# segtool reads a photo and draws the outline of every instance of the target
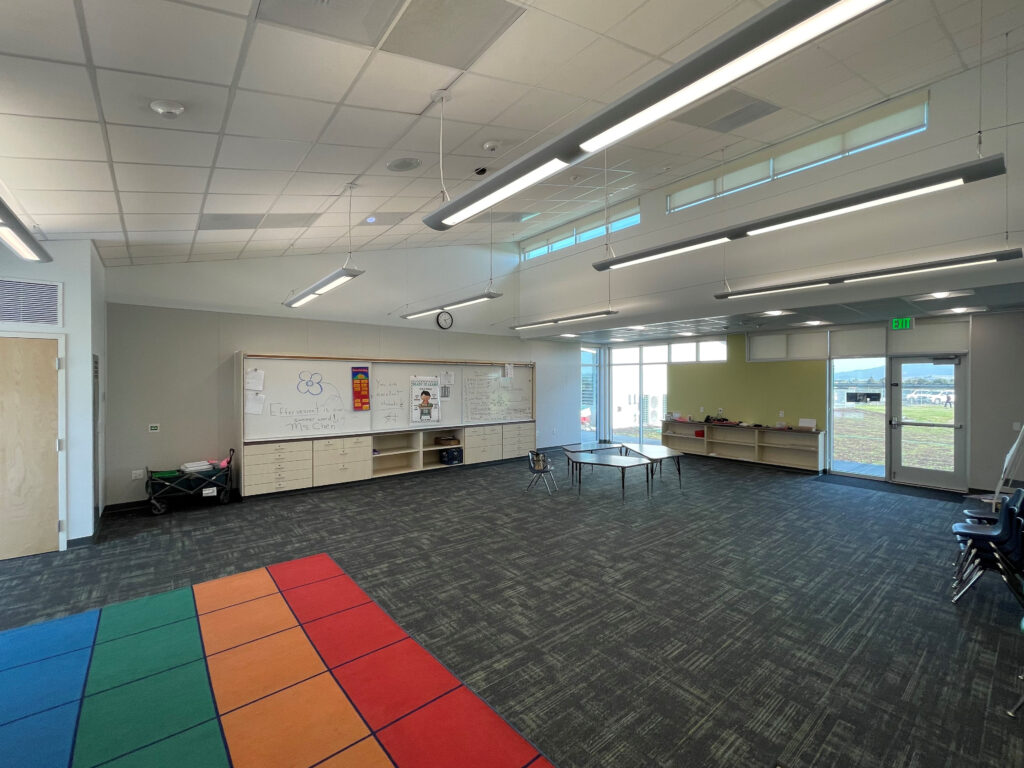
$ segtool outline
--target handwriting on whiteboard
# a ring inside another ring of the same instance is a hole
[[[403,419],[407,407],[408,389],[407,382],[404,386],[397,380],[383,376],[376,379],[374,383],[374,423],[390,426],[398,426],[406,423]]]

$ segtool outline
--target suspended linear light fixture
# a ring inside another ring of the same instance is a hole
[[[4,202],[0,199],[0,239],[20,258],[27,261],[40,262],[51,262],[52,258],[35,239],[20,220]]]
[[[493,299],[499,298],[504,294],[492,290],[488,290],[482,293],[462,299],[458,299],[446,304],[408,314],[402,315],[401,318],[409,320],[436,314],[442,311],[446,311],[463,307]]]
[[[805,281],[774,285],[715,294],[715,299],[729,299],[742,298],[823,287],[834,285],[897,277],[978,266],[1022,258],[1022,248],[1013,249],[969,256],[941,261],[895,267],[884,269]]]
[[[948,189],[1005,174],[1006,168],[1003,155],[999,154],[965,163],[786,212],[628,254],[596,261],[592,266],[599,271],[631,266],[732,241],[883,205]]]
[[[356,185],[350,183],[345,186],[349,196],[348,203],[348,237],[349,245],[348,256],[343,266],[317,281],[305,289],[296,293],[282,303],[291,308],[298,308],[363,274],[365,271],[349,266],[352,256],[352,196]]]
[[[448,229],[520,191],[654,123],[661,120],[789,52],[889,0],[781,0],[647,83],[631,92],[576,127],[519,160],[423,219],[424,223],[436,230]]]
[[[618,314],[618,310],[608,310],[601,311],[569,316],[547,319],[511,327],[512,330],[524,330],[553,325],[583,321]]]

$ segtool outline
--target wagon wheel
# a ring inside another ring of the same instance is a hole
[[[167,504],[163,502],[154,499],[150,501],[151,507],[151,513],[154,515],[160,515],[164,514],[167,510]]]
[[[230,502],[231,497],[231,493],[230,489],[223,489],[219,494],[218,499],[221,504],[226,504]]]

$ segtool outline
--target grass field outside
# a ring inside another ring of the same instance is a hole
[[[885,443],[888,432],[884,403],[864,403],[835,408],[833,414],[833,459],[882,466],[885,462]],[[954,470],[954,431],[950,429],[904,426],[900,431],[903,466],[950,472]],[[904,404],[902,421],[954,424],[954,409],[932,404]]]

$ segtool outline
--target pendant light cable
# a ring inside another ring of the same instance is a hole
[[[979,32],[978,91],[978,120],[977,143],[977,155],[979,159],[983,156],[982,141],[982,102],[983,80],[983,65],[984,61],[983,56],[984,20],[984,0],[979,0]]]

